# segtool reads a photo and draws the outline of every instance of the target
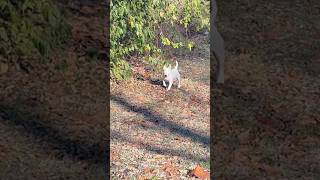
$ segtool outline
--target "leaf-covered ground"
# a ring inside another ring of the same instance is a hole
[[[226,83],[222,86],[212,90],[217,100],[214,110],[215,118],[215,125],[213,129],[214,139],[213,172],[218,179],[318,179],[320,175],[319,159],[320,155],[320,128],[319,124],[320,118],[320,77],[320,23],[320,2],[315,0],[307,1],[257,1],[218,1],[220,19],[218,23],[226,43],[227,54],[226,65]]]
[[[68,23],[72,26],[72,35],[63,49],[53,53],[50,60],[42,61],[37,59],[25,58],[6,60],[0,60],[4,65],[0,75],[0,179],[104,179],[106,175],[105,155],[107,131],[106,95],[107,79],[106,61],[100,57],[100,53],[90,57],[87,52],[89,48],[94,48],[98,51],[103,50],[106,40],[104,21],[106,5],[95,2],[75,1],[64,1],[60,5],[65,11]]]
[[[196,40],[202,45],[195,50],[196,53],[175,59],[179,62],[179,71],[182,77],[181,87],[179,90],[176,83],[168,93],[162,85],[162,73],[157,73],[152,74],[151,79],[144,81],[133,79],[127,82],[118,83],[111,82],[111,120],[110,124],[111,128],[111,174],[113,179],[135,178],[165,178],[186,179],[191,178],[186,174],[198,164],[209,170],[209,162],[210,110],[209,105],[210,77],[209,50],[208,37],[200,37]]]

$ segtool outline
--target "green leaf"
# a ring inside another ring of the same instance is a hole
[[[4,41],[8,41],[8,36],[5,28],[4,27],[0,27],[0,38],[4,40]]]
[[[0,0],[0,8],[1,10],[5,9],[8,5],[8,2],[5,0]]]
[[[190,52],[194,46],[195,45],[191,42],[189,42],[187,46],[189,50]]]

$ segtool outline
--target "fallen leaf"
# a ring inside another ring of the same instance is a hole
[[[194,176],[200,179],[206,180],[204,179],[210,179],[209,174],[208,172],[204,170],[201,166],[197,165],[195,169],[192,170],[189,174],[189,176]]]
[[[162,155],[157,155],[152,159],[159,160],[164,158],[164,156]]]
[[[282,127],[280,126],[284,126],[284,124],[280,121],[266,117],[265,116],[257,115],[256,118],[259,123],[261,123],[268,132],[275,133]]]
[[[143,176],[138,176],[138,178],[136,179],[141,180],[148,180],[149,178],[145,176],[141,175]]]
[[[178,172],[177,168],[173,166],[171,162],[169,162],[165,163],[162,167],[162,170],[166,172],[168,174],[169,174],[170,177],[174,177],[177,176]]]
[[[143,172],[146,173],[148,173],[152,172],[152,169],[151,169],[147,167],[145,168],[144,168]]]
[[[275,167],[269,166],[271,165],[263,164],[257,164],[258,167],[262,170],[266,172],[269,176],[274,176],[272,177],[276,176],[280,176],[282,173],[280,169]]]
[[[139,178],[136,179],[141,180],[148,180],[155,176],[155,174],[154,170],[151,169],[147,167],[145,169],[144,167],[143,174],[137,177]]]
[[[115,161],[119,159],[119,155],[117,151],[115,150],[111,150],[110,155],[110,157],[111,161]]]

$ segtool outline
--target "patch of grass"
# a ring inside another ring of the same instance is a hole
[[[5,55],[6,57],[15,55],[33,57],[48,57],[51,51],[56,48],[61,48],[64,43],[70,34],[70,28],[66,22],[59,9],[49,0],[45,0],[41,1],[1,1],[0,6],[0,53]]]
[[[203,160],[201,163],[200,161],[200,166],[208,170],[210,169],[210,161],[206,161],[204,162]]]

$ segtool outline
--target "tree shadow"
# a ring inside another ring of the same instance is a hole
[[[55,157],[62,159],[65,155],[75,160],[81,161],[85,161],[90,164],[97,164],[102,165],[107,161],[107,157],[104,151],[107,147],[101,147],[101,143],[97,142],[92,142],[84,141],[79,139],[75,140],[67,138],[71,136],[66,133],[52,127],[45,123],[42,119],[47,118],[35,112],[30,112],[14,107],[10,107],[4,104],[0,104],[0,115],[2,120],[5,124],[10,125],[16,127],[17,131],[18,131],[24,135],[31,136],[36,140],[40,140],[46,144],[51,148],[50,152],[55,152]]]
[[[120,133],[115,131],[111,131],[111,140],[114,139],[124,142],[126,142],[139,145],[139,147],[141,147],[150,152],[152,152],[163,155],[177,156],[191,160],[198,162],[205,162],[210,160],[207,158],[202,157],[189,153],[163,147],[164,148],[155,147],[143,142],[139,142],[129,138],[128,136],[124,136]]]
[[[126,100],[124,98],[112,95],[111,94],[110,100],[116,102],[124,107],[128,110],[141,114],[149,121],[156,124],[162,128],[170,130],[173,133],[187,138],[191,138],[193,141],[201,143],[206,146],[209,146],[210,142],[209,138],[202,135],[196,133],[176,123],[168,121],[168,120],[164,118],[160,115],[153,112],[146,108],[136,106],[130,103]]]

